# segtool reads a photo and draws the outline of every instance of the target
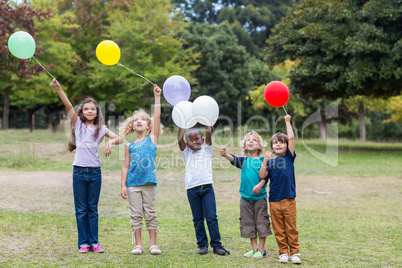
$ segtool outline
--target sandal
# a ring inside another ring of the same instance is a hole
[[[143,250],[142,246],[138,245],[136,245],[131,252],[132,254],[137,255],[141,255],[143,252]]]
[[[153,255],[157,255],[161,254],[161,251],[157,245],[154,245],[150,247],[151,254]]]

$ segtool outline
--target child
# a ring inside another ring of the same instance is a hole
[[[222,246],[220,240],[221,239],[219,230],[218,221],[216,213],[216,204],[213,186],[211,158],[212,160],[212,150],[211,127],[206,126],[206,143],[203,147],[204,139],[200,131],[195,128],[189,129],[186,133],[186,139],[187,143],[184,142],[183,137],[184,131],[180,127],[178,133],[178,144],[186,163],[185,184],[188,199],[192,212],[194,225],[197,241],[198,249],[198,254],[208,254],[208,241],[204,223],[204,217],[207,222],[210,238],[210,245],[213,249],[214,254],[225,255],[227,251]]]
[[[220,149],[220,154],[228,160],[235,166],[242,169],[241,174],[241,182],[239,191],[241,196],[240,203],[240,225],[241,237],[246,238],[250,238],[252,249],[248,252],[244,254],[244,257],[262,258],[266,256],[265,244],[267,236],[272,234],[270,228],[270,224],[267,203],[266,183],[265,180],[260,180],[259,173],[260,167],[262,163],[263,157],[260,157],[264,146],[262,139],[254,130],[247,133],[241,143],[242,150],[246,157],[238,157],[227,154],[225,148]],[[257,237],[259,237],[259,245],[257,245]]]
[[[79,106],[76,112],[56,79],[53,79],[50,85],[56,89],[60,98],[65,106],[73,127],[71,136],[68,145],[68,150],[72,152],[76,149],[73,165],[73,191],[77,226],[78,232],[78,247],[80,253],[87,253],[89,250],[101,253],[105,251],[100,247],[98,239],[98,204],[101,187],[101,163],[98,153],[98,147],[100,142],[105,136],[111,139],[106,143],[103,153],[107,158],[111,153],[111,146],[114,144],[119,144],[123,142],[122,138],[110,131],[104,124],[103,116],[97,102],[91,98],[86,98]]]
[[[125,158],[121,174],[121,197],[129,200],[130,210],[131,225],[135,239],[135,245],[131,253],[137,255],[143,254],[141,234],[142,228],[142,220],[144,217],[150,238],[150,251],[152,255],[158,255],[162,253],[157,245],[156,240],[156,234],[158,226],[158,222],[156,216],[156,195],[155,188],[157,184],[157,179],[155,173],[155,160],[157,148],[157,142],[162,129],[160,122],[161,109],[160,102],[161,89],[156,85],[154,85],[154,95],[155,99],[154,112],[154,118],[152,118],[143,110],[138,110],[134,112],[132,116],[124,121],[119,129],[122,136],[126,136],[136,131],[136,140],[129,143],[125,150]]]
[[[300,246],[298,240],[298,230],[296,226],[296,191],[294,165],[294,161],[296,157],[294,141],[294,134],[290,122],[291,117],[287,114],[285,117],[287,136],[282,133],[275,134],[270,141],[270,146],[273,151],[267,151],[259,173],[261,179],[265,179],[267,183],[270,178],[269,204],[273,229],[279,249],[279,262],[289,262],[288,250],[290,249],[290,261],[297,264],[301,263],[299,251]],[[276,159],[269,159],[275,153]]]

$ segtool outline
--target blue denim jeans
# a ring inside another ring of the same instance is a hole
[[[208,241],[204,223],[204,218],[206,220],[209,232],[210,238],[210,246],[213,247],[217,246],[221,246],[221,240],[216,212],[216,206],[214,190],[212,185],[205,185],[196,187],[187,190],[187,195],[190,206],[192,211],[193,219],[197,241],[198,248],[204,247],[208,247]]]
[[[101,188],[101,167],[82,167],[74,166],[73,173],[73,188],[75,208],[76,220],[78,232],[78,247],[85,246],[92,246],[98,244],[98,204]]]

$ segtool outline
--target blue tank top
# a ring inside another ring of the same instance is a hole
[[[154,144],[149,136],[147,136],[139,142],[132,141],[129,145],[128,149],[131,157],[129,171],[128,169],[126,187],[140,186],[144,185],[148,183],[154,183],[156,187],[157,182],[155,172],[155,161],[157,148]]]

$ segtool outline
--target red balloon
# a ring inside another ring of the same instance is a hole
[[[268,83],[264,91],[264,96],[267,102],[272,106],[277,107],[281,107],[285,105],[288,101],[290,96],[288,87],[283,82],[277,81],[273,81],[269,83]]]

